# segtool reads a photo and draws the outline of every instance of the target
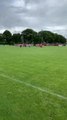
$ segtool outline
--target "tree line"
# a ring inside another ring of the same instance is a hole
[[[5,30],[1,35],[0,33],[0,44],[10,44],[8,45],[21,44],[19,43],[24,44],[22,43],[27,44],[35,44],[33,45],[38,44],[43,44],[47,43],[52,44],[66,44],[66,38],[63,36],[59,34],[48,31],[43,30],[38,32],[37,32],[32,29],[26,29],[24,30],[20,33],[16,33],[12,34],[9,30]]]

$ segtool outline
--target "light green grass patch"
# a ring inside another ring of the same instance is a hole
[[[46,90],[52,93],[55,93],[62,96],[67,98],[67,47],[46,47],[42,48],[34,47],[23,47],[21,48],[13,46],[0,46],[0,120],[66,120],[67,118],[67,100],[62,98],[55,95],[49,94],[40,90],[34,88],[13,80],[10,79],[13,78],[19,81],[21,81],[25,83],[43,89],[47,88],[46,89]],[[8,76],[8,78],[6,77],[4,76]]]

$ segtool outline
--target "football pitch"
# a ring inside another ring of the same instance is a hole
[[[67,47],[65,46],[60,47],[56,46],[50,47],[42,47],[44,48],[36,47],[22,47],[22,48],[14,46],[0,46],[0,120],[67,120]]]

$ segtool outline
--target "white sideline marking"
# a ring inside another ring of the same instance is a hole
[[[38,90],[42,92],[44,92],[57,97],[62,99],[67,100],[67,97],[61,95],[50,91],[45,89],[43,89],[39,87],[35,86],[31,84],[20,80],[15,78],[13,78],[9,76],[4,74],[0,74],[0,76],[7,78],[11,80],[25,85],[33,88]]]

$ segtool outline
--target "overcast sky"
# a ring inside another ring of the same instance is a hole
[[[19,32],[27,28],[31,28],[37,31],[44,30],[48,30],[59,33],[66,36],[67,38],[67,0],[0,0],[0,32],[2,32],[6,29],[10,30],[12,32]]]

